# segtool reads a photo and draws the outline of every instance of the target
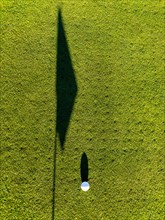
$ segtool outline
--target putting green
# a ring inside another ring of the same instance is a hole
[[[163,39],[163,1],[153,0],[144,1],[140,0],[107,0],[57,1],[49,0],[45,1],[37,0],[2,0],[2,49],[1,53],[2,87],[1,110],[2,114],[1,155],[1,210],[0,219],[7,220],[50,220],[149,220],[164,220],[164,138],[163,134],[164,126],[164,114]],[[85,151],[88,162],[88,179],[91,188],[86,192],[81,191],[81,157]]]

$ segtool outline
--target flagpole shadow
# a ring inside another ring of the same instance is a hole
[[[55,188],[56,178],[56,157],[57,143],[57,134],[55,134],[54,147],[53,163],[53,180],[52,195],[52,220],[55,220],[55,192],[56,186]]]
[[[75,76],[68,44],[65,31],[63,22],[61,9],[59,7],[58,12],[58,20],[57,29],[58,27],[57,33],[58,31],[57,38],[57,50],[56,73],[56,81],[55,85],[56,89],[57,104],[56,109],[56,125],[54,145],[54,150],[53,167],[54,165],[53,174],[53,178],[52,201],[52,220],[56,219],[55,218],[55,207],[56,203],[55,199],[56,187],[56,171],[57,143],[60,143],[60,147],[62,151],[64,150],[64,146],[69,125],[74,105],[74,104],[78,89]]]

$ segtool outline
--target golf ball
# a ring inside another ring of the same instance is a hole
[[[82,190],[84,191],[88,191],[90,187],[88,182],[82,182],[81,187]]]

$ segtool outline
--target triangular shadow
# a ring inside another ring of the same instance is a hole
[[[58,14],[58,26],[57,47],[57,55],[56,76],[56,86],[57,102],[56,123],[56,133],[58,134],[60,141],[62,151],[64,149],[64,145],[69,124],[71,115],[73,108],[78,89],[77,86],[74,70],[72,64],[71,57],[69,49],[63,22],[61,10],[59,7]]]

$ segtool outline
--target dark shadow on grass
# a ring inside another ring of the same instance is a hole
[[[81,181],[84,182],[84,181],[88,182],[88,159],[86,153],[83,153],[81,159],[81,163],[80,168],[81,172],[80,170],[81,174]]]
[[[54,148],[53,163],[53,180],[52,195],[52,220],[55,220],[55,201],[56,203],[55,198],[55,193],[56,185],[55,187],[56,181],[56,158],[57,144],[57,138],[55,133]]]
[[[57,27],[58,25],[57,46],[57,52],[56,75],[56,93],[57,99],[56,126],[55,136],[54,147],[54,160],[53,164],[54,168],[53,173],[53,179],[52,202],[52,220],[55,220],[55,208],[56,200],[55,202],[56,180],[56,163],[57,141],[57,137],[58,139],[59,137],[61,150],[64,150],[64,146],[66,138],[66,136],[74,104],[77,93],[77,85],[73,67],[72,64],[70,53],[64,28],[61,10],[60,8],[58,11],[58,22]]]
[[[73,67],[72,64],[70,53],[64,28],[61,10],[59,8],[58,15],[58,26],[57,47],[57,56],[56,83],[57,104],[56,123],[56,131],[59,137],[61,148],[63,151],[66,137],[67,131],[69,125],[70,119],[74,104],[77,93],[77,85]]]

